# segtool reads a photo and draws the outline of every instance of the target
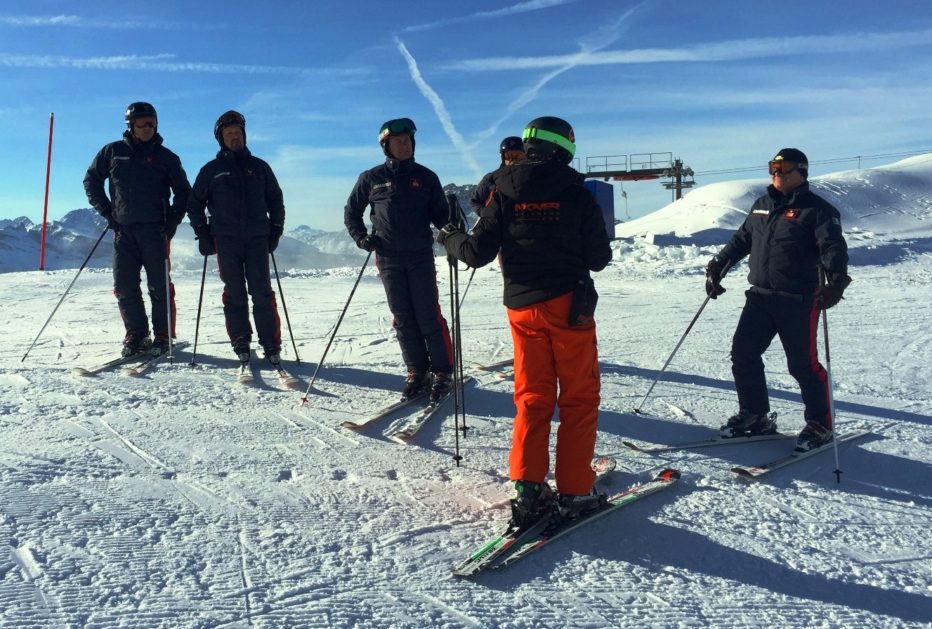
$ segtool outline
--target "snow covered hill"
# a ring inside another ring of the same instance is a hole
[[[855,257],[847,298],[828,314],[839,430],[870,429],[871,435],[824,453],[751,483],[730,472],[732,465],[753,465],[786,453],[787,443],[774,442],[645,454],[626,449],[623,440],[664,445],[709,436],[736,407],[727,349],[743,302],[741,273],[726,277],[728,292],[707,307],[645,404],[643,397],[704,298],[702,267],[747,211],[763,182],[738,182],[697,189],[679,204],[619,227],[613,263],[597,277],[602,400],[597,452],[617,457],[620,468],[606,479],[607,490],[617,493],[668,466],[683,472],[678,486],[613,513],[508,568],[467,582],[453,577],[449,569],[485,542],[507,517],[507,460],[513,411],[512,383],[478,371],[466,392],[468,433],[458,439],[463,461],[454,462],[457,440],[451,418],[436,416],[409,446],[385,438],[402,414],[355,434],[339,426],[393,400],[401,386],[403,369],[377,272],[367,268],[306,407],[263,368],[253,388],[234,384],[235,361],[224,332],[219,279],[208,277],[195,357],[191,346],[140,379],[109,372],[88,379],[70,376],[71,367],[92,365],[115,355],[123,335],[106,268],[84,273],[25,362],[20,359],[73,276],[73,269],[0,273],[0,470],[0,535],[10,550],[0,557],[0,627],[812,627],[928,627],[932,618],[932,546],[928,533],[932,512],[932,334],[926,313],[932,297],[932,252],[928,251],[932,173],[927,156],[881,168],[817,178],[815,184],[841,207]],[[307,385],[352,288],[359,265],[283,271],[282,280],[301,363],[286,340],[288,365]],[[464,362],[489,362],[511,353],[497,266],[477,270],[462,309]],[[802,406],[778,342],[765,355],[772,405],[782,431],[802,428]],[[194,339],[200,269],[176,265],[179,338]],[[444,310],[449,302],[446,260],[436,258]]]

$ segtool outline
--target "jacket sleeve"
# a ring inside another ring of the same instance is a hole
[[[476,268],[486,265],[495,259],[501,247],[503,230],[502,211],[497,198],[493,197],[493,201],[484,208],[475,226],[471,235],[461,232],[453,234],[444,240],[444,246],[448,254],[464,262],[470,266]]]
[[[601,209],[592,193],[584,188],[584,196],[585,202],[582,227],[582,238],[584,245],[583,254],[587,266],[590,271],[598,272],[604,269],[612,259],[612,252]]]
[[[285,219],[285,209],[282,190],[270,166],[266,163],[266,189],[265,193],[269,215],[270,224],[282,228],[284,227]]]
[[[847,275],[848,259],[847,245],[842,232],[840,214],[836,208],[827,203],[818,211],[815,229],[815,237],[819,250],[822,267],[829,273],[838,273]]]
[[[368,233],[366,226],[363,219],[364,212],[369,203],[369,191],[368,171],[360,174],[358,179],[351,192],[344,209],[344,224],[350,236],[356,242]]]
[[[431,188],[430,205],[431,224],[439,230],[450,222],[455,222],[450,215],[451,211],[444,194],[442,185],[438,177],[434,174]]]
[[[208,224],[205,209],[210,195],[209,185],[211,179],[206,167],[201,169],[189,194],[186,206],[186,211],[192,228],[196,230]]]
[[[177,156],[173,156],[169,174],[171,187],[173,195],[173,201],[171,205],[171,211],[174,216],[176,224],[180,224],[184,218],[191,189],[188,179],[180,160]]]
[[[105,146],[97,153],[87,171],[83,181],[86,194],[91,205],[103,216],[112,215],[112,206],[111,201],[106,195],[104,188],[104,181],[110,176],[109,169],[111,158],[109,146]]]
[[[754,210],[759,208],[759,200],[753,204],[751,210],[739,229],[734,233],[729,241],[719,252],[717,256],[733,267],[741,260],[750,253],[752,242],[752,235],[748,225]]]
[[[485,206],[494,187],[492,173],[488,173],[483,177],[470,197],[469,202],[472,210],[478,215],[481,210]]]

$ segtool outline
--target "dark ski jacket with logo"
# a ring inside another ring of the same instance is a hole
[[[112,216],[117,223],[124,225],[149,223],[162,225],[170,220],[175,226],[183,220],[186,205],[191,188],[179,157],[164,146],[162,138],[157,132],[149,142],[139,144],[127,130],[123,135],[123,140],[107,144],[98,152],[87,171],[83,181],[89,202],[103,216]],[[104,189],[104,181],[108,180],[109,198]]]
[[[818,271],[820,264],[828,274],[840,273],[847,275],[848,254],[846,242],[842,233],[840,214],[836,208],[810,190],[808,182],[805,182],[785,196],[770,184],[767,193],[755,201],[749,214],[742,225],[717,255],[733,265],[749,254],[749,281],[755,291],[762,292],[788,293],[810,299],[820,285]]]
[[[449,210],[439,178],[434,172],[411,159],[402,161],[389,157],[383,164],[361,173],[348,199],[344,212],[344,225],[355,242],[368,233],[363,218],[366,207],[371,206],[370,218],[374,233],[379,241],[378,254],[389,255],[431,252],[433,243],[432,224],[439,229],[449,222]]]
[[[210,229],[212,236],[250,238],[268,236],[271,231],[270,226],[274,225],[280,229],[284,227],[285,211],[282,191],[270,166],[263,160],[252,155],[246,147],[237,153],[223,148],[219,151],[216,158],[202,167],[195,181],[187,207],[190,223],[195,230],[209,223],[205,208],[209,214]]]
[[[499,253],[504,280],[504,305],[514,309],[546,301],[574,290],[580,280],[589,278],[589,271],[601,271],[611,260],[612,254],[602,212],[594,196],[582,185],[583,177],[571,167],[555,161],[545,161],[503,166],[492,173],[495,187],[471,235],[457,232],[444,240],[448,253],[474,267],[482,266],[494,260]]]

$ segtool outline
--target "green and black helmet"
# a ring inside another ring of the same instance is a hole
[[[572,126],[565,120],[550,116],[545,116],[534,119],[526,125],[522,136],[524,148],[528,159],[532,161],[543,161],[554,159],[569,164],[573,159],[575,152],[575,136]]]
[[[378,139],[386,156],[390,156],[388,149],[388,141],[391,136],[396,135],[408,134],[411,136],[412,150],[415,148],[415,134],[417,130],[414,122],[409,118],[400,118],[387,121],[381,125]]]

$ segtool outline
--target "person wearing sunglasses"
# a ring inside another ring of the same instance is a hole
[[[122,354],[128,356],[150,351],[156,355],[169,351],[169,334],[175,338],[174,285],[166,286],[166,274],[170,266],[170,242],[183,217],[191,188],[179,157],[163,145],[163,137],[158,133],[158,115],[151,103],[135,102],[128,106],[124,116],[126,127],[122,140],[105,145],[96,155],[86,173],[83,183],[89,202],[106,221],[113,234],[113,265],[114,291],[125,330]],[[142,268],[145,269],[152,313],[153,342],[140,286]],[[104,181],[108,181],[108,190],[104,189]]]
[[[575,133],[569,122],[551,115],[529,121],[522,135],[526,160],[513,166],[504,165],[492,174],[493,190],[470,236],[453,224],[444,227],[438,239],[450,255],[474,267],[482,267],[500,256],[505,303],[514,345],[514,400],[516,409],[509,462],[509,476],[515,483],[516,496],[512,502],[512,525],[526,527],[554,510],[569,521],[598,506],[606,497],[594,487],[595,474],[590,465],[595,448],[600,400],[600,378],[594,314],[598,297],[590,273],[603,270],[613,257],[600,206],[583,183],[584,177],[570,166],[575,152]],[[546,481],[550,463],[549,444],[554,409],[560,408],[555,461],[556,496]]]
[[[268,163],[252,154],[246,144],[246,122],[243,114],[230,110],[221,115],[214,124],[214,136],[220,147],[216,157],[202,167],[196,178],[187,208],[190,222],[196,236],[200,253],[206,257],[215,253],[224,289],[222,299],[227,332],[233,350],[244,367],[250,361],[253,329],[250,325],[248,295],[252,297],[252,312],[259,344],[263,348],[266,359],[275,367],[280,366],[281,328],[275,293],[271,285],[269,256],[277,247],[284,230],[285,210],[282,191],[276,177]]]
[[[817,356],[817,329],[820,310],[838,305],[851,279],[847,274],[848,255],[838,210],[811,190],[808,180],[808,158],[797,148],[784,148],[768,164],[771,182],[765,194],[756,200],[743,224],[718,254],[706,266],[706,292],[713,300],[726,291],[720,283],[726,271],[748,255],[750,288],[746,292],[746,301],[733,338],[731,351],[732,369],[737,391],[739,410],[720,430],[725,438],[777,433],[776,423],[769,415],[769,400],[762,356],[777,334],[782,342],[789,372],[798,381],[804,406],[805,425],[797,439],[796,450],[802,452],[831,443],[833,436],[833,419],[830,411],[827,375]]]
[[[519,163],[524,160],[525,156],[522,138],[515,136],[510,136],[503,139],[500,144],[500,154],[501,160],[499,168]],[[469,200],[470,207],[478,215],[489,200],[494,187],[493,177],[495,170],[485,175],[480,181]]]
[[[444,397],[452,387],[452,343],[448,327],[440,309],[433,249],[432,225],[439,229],[450,221],[450,213],[439,178],[433,171],[414,161],[416,125],[409,117],[386,121],[380,128],[378,138],[386,159],[382,164],[361,173],[347,201],[344,212],[344,225],[359,248],[376,253],[376,262],[393,318],[393,324],[407,371],[401,397],[405,399],[428,392],[432,403]],[[371,233],[366,227],[363,217],[366,207],[370,207]]]

